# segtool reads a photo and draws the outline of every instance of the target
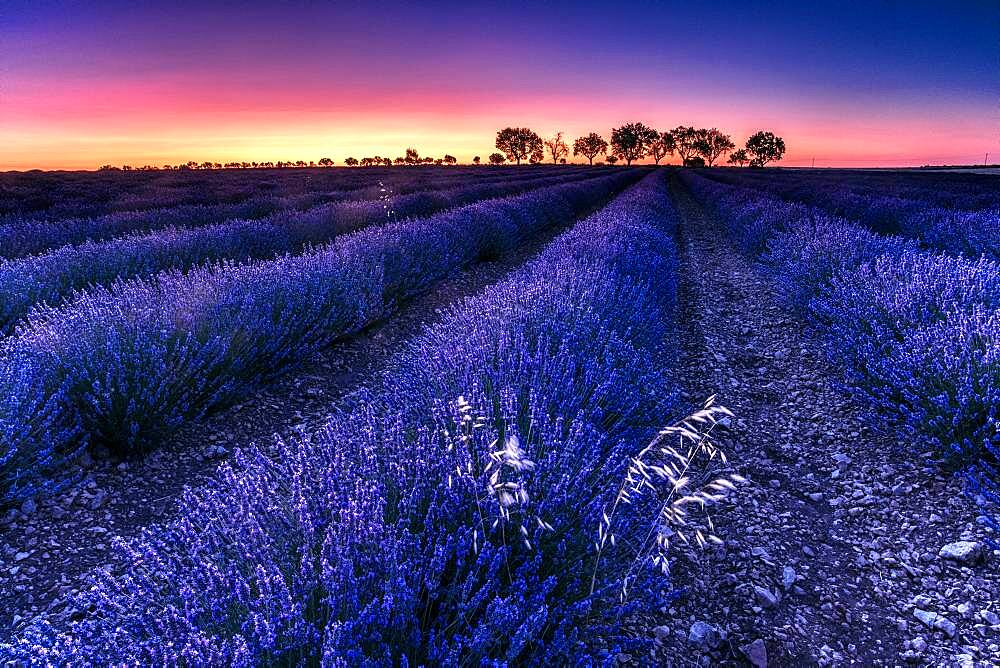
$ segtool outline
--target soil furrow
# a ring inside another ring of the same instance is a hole
[[[680,665],[742,663],[766,653],[770,666],[839,665],[973,664],[994,665],[1000,658],[994,601],[999,590],[996,565],[946,560],[937,554],[944,545],[961,540],[984,541],[973,503],[962,495],[960,482],[931,460],[921,443],[901,438],[864,411],[843,389],[843,379],[803,320],[784,306],[771,279],[727,241],[721,227],[675,179],[673,191],[683,219],[679,242],[681,257],[681,377],[692,405],[712,393],[737,416],[723,443],[738,470],[754,482],[712,515],[727,545],[710,553],[680,556],[673,573],[685,591],[657,632],[664,654]],[[714,633],[691,632],[696,621],[713,626]]]

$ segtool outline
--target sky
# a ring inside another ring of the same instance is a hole
[[[859,167],[959,163],[1000,162],[1000,2],[845,1],[837,2],[557,2],[391,2],[187,2],[52,2],[48,0],[4,0],[0,5],[0,169],[93,169],[102,164],[172,164],[189,161],[266,161],[402,155],[408,145],[432,157],[450,153],[463,162],[493,152],[496,130],[509,125],[530,127],[544,137],[561,130],[570,139],[595,130],[608,138],[612,127],[636,120],[664,131],[680,124],[721,128],[740,145],[756,130],[769,129],[784,138],[788,149],[782,165]]]

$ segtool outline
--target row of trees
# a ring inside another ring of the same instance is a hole
[[[165,164],[161,166],[153,165],[134,166],[126,164],[120,167],[108,164],[100,166],[99,171],[141,171],[186,170],[240,169],[275,168],[298,168],[322,166],[331,166],[335,163],[330,158],[323,158],[318,161],[311,161],[307,162],[302,160],[294,161],[238,162],[201,162],[191,161],[177,165]]]
[[[451,155],[447,154],[440,158],[426,157],[421,157],[416,149],[411,147],[406,149],[404,156],[399,156],[394,159],[377,156],[363,158],[359,160],[353,157],[346,158],[344,162],[346,166],[361,166],[365,167],[374,166],[413,165],[432,164],[440,165],[444,164],[449,165],[457,164],[457,158]]]
[[[730,136],[715,128],[710,129],[679,126],[663,133],[636,121],[612,130],[610,145],[599,133],[593,132],[574,140],[573,155],[583,155],[591,165],[598,155],[606,155],[606,162],[613,164],[622,159],[627,165],[649,156],[657,165],[665,156],[677,154],[685,166],[714,166],[720,158],[729,153],[729,164],[762,167],[771,162],[780,160],[785,152],[784,140],[768,131],[761,131],[748,138],[744,148],[734,151],[735,145]],[[505,159],[519,164],[524,160],[534,163],[542,162],[547,154],[553,163],[565,162],[570,150],[560,131],[546,141],[529,128],[508,128],[498,131],[495,144]]]
[[[680,126],[668,131],[659,131],[636,121],[611,130],[611,144],[595,131],[574,140],[572,155],[586,157],[590,164],[601,154],[610,165],[622,159],[627,165],[650,156],[657,165],[667,156],[678,155],[685,166],[713,166],[728,153],[728,163],[738,166],[762,167],[783,157],[785,146],[783,139],[768,131],[760,131],[748,138],[744,147],[737,150],[730,136],[715,128],[710,129]],[[562,131],[545,140],[527,127],[507,127],[497,132],[495,146],[499,151],[487,157],[490,164],[499,165],[509,161],[520,165],[524,160],[534,164],[543,162],[547,156],[555,164],[565,164],[571,151]],[[146,166],[141,167],[123,166],[124,171],[140,171],[180,169],[269,168],[332,166],[335,161],[325,157],[317,161],[197,163],[193,161],[180,165]],[[458,159],[448,154],[438,158],[420,156],[417,149],[406,148],[405,155],[394,159],[386,157],[345,158],[344,164],[348,166],[439,165],[455,165]],[[119,170],[115,166],[103,165],[100,170]],[[473,164],[481,165],[481,156],[474,156]]]
[[[137,167],[126,165],[119,167],[111,165],[103,165],[99,169],[103,171],[139,171],[184,170],[241,169],[263,168],[330,167],[335,164],[334,160],[324,157],[317,161],[307,161],[229,162],[224,163],[212,162],[204,162],[200,163],[193,161],[177,165],[165,164],[161,166],[148,165]],[[447,154],[440,158],[420,157],[416,149],[407,148],[404,156],[393,159],[379,156],[366,157],[359,160],[353,157],[346,158],[344,164],[348,166],[366,166],[421,165],[425,164],[450,165],[458,164],[457,158]],[[479,164],[478,156],[474,161]]]

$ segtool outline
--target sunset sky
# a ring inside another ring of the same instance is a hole
[[[6,0],[0,5],[0,170],[39,168],[93,169],[104,163],[157,164],[193,161],[286,160],[401,155],[408,145],[427,155],[453,154],[463,161],[490,154],[498,127],[526,124],[545,137],[560,129],[571,138],[636,120],[664,130],[680,124],[722,128],[740,145],[754,130],[769,129],[784,137],[789,149],[783,164],[829,166],[884,166],[982,162],[987,151],[1000,162],[1000,2],[633,2],[211,2],[62,2]]]

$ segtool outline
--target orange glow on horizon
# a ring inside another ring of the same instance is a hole
[[[423,156],[455,155],[463,164],[492,153],[495,130],[508,125],[527,125],[544,137],[561,129],[569,140],[594,130],[609,138],[612,126],[635,119],[664,130],[683,123],[718,127],[731,134],[738,147],[754,130],[769,129],[784,137],[788,150],[782,166],[830,166],[863,167],[982,162],[985,149],[1000,155],[1000,145],[987,117],[977,123],[953,117],[947,108],[938,113],[910,113],[891,118],[864,117],[843,105],[805,104],[793,99],[760,100],[714,97],[690,102],[655,96],[587,99],[567,94],[535,95],[530,102],[485,92],[443,91],[431,95],[417,91],[346,90],[302,92],[278,88],[266,94],[236,86],[218,90],[211,81],[194,81],[181,78],[153,83],[125,82],[120,85],[75,82],[54,86],[15,80],[0,112],[0,170],[53,169],[94,169],[103,164],[139,166],[203,162],[314,160],[329,156],[341,165],[346,157],[396,157],[413,145]]]

